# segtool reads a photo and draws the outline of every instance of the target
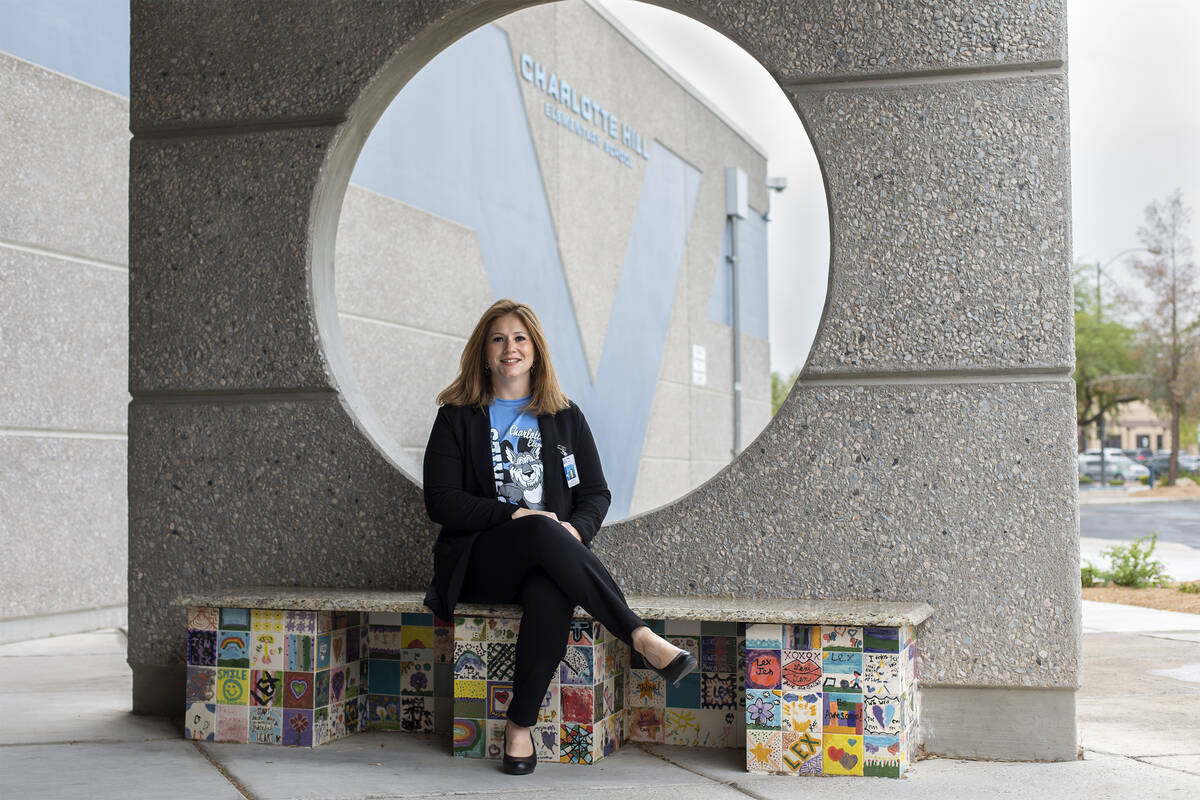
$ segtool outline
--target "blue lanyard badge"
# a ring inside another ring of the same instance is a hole
[[[580,480],[576,466],[574,454],[568,454],[563,457],[562,461],[565,475],[568,487],[573,487],[579,484]]]

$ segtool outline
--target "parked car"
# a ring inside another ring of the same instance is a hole
[[[1120,478],[1126,481],[1135,481],[1144,476],[1150,475],[1147,467],[1137,463],[1123,454],[1120,450],[1109,448],[1105,456],[1104,472],[1106,480]],[[1099,451],[1094,452],[1088,451],[1078,456],[1078,470],[1081,475],[1086,474],[1094,480],[1100,480],[1101,461]]]
[[[1156,476],[1165,476],[1169,469],[1170,451],[1164,453],[1160,451],[1151,457],[1146,463],[1155,470]],[[1200,457],[1181,451],[1178,456],[1178,466],[1180,471],[1195,472],[1200,472]]]
[[[1125,455],[1138,463],[1145,465],[1147,461],[1154,455],[1154,451],[1148,448],[1136,448],[1132,449],[1127,449],[1123,451]]]

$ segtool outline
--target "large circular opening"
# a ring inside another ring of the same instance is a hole
[[[480,314],[495,299],[507,296],[531,304],[547,330],[553,361],[566,393],[582,407],[595,434],[613,499],[608,522],[670,503],[719,472],[765,428],[808,353],[823,305],[828,273],[828,223],[824,189],[811,143],[785,94],[753,58],[712,29],[678,14],[638,3],[568,0],[519,11],[475,30],[443,50],[406,84],[380,118],[362,148],[343,201],[334,259],[338,319],[346,354],[365,401],[390,440],[380,443],[401,467],[417,478],[439,391],[453,380],[464,343]]]

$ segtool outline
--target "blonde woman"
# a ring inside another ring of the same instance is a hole
[[[653,633],[630,609],[611,575],[589,548],[609,507],[610,497],[595,444],[582,411],[559,388],[543,329],[531,307],[505,298],[492,305],[479,320],[462,353],[458,377],[437,397],[440,406],[424,456],[424,497],[431,520],[443,526],[434,545],[434,576],[424,602],[442,619],[451,619],[456,602],[519,603],[523,609],[518,640],[512,700],[509,706],[502,767],[509,774],[529,774],[537,766],[531,729],[555,670],[564,655],[574,607],[578,605],[636,651],[669,682],[676,683],[696,667],[696,658]]]

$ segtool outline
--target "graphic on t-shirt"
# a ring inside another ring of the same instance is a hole
[[[541,443],[540,430],[535,426],[520,428],[514,424],[499,443],[502,460],[502,470],[497,477],[497,494],[512,504],[523,504],[528,508],[538,510],[543,508],[543,483],[544,469],[541,457]]]

